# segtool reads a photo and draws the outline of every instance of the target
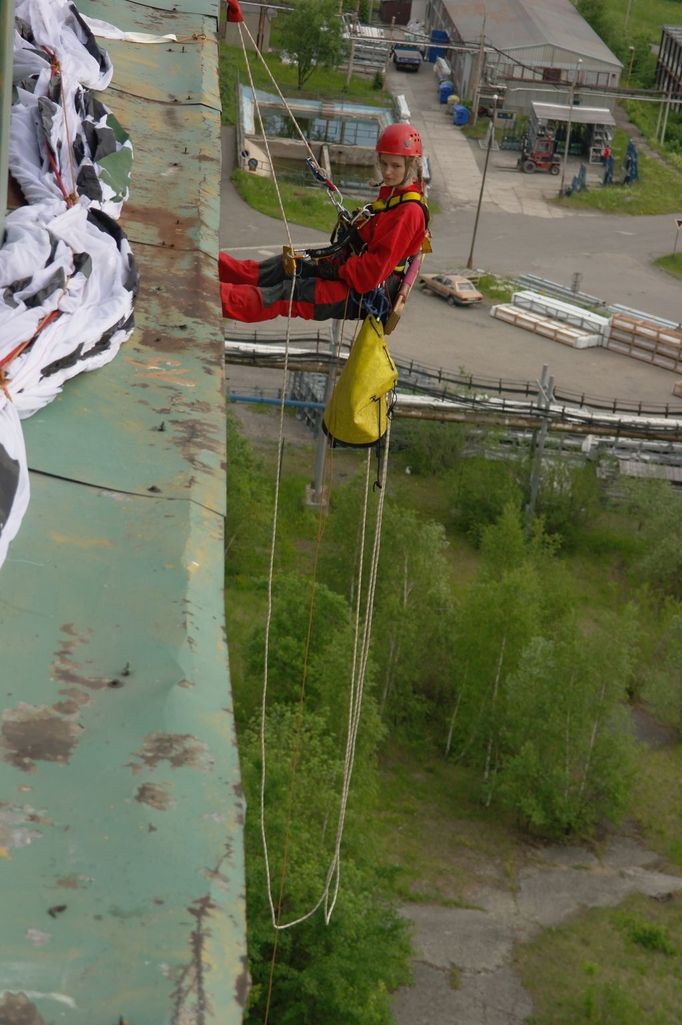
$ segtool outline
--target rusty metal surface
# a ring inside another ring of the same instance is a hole
[[[215,37],[217,3],[175,5],[183,14],[116,0],[79,4],[83,13],[140,31],[179,32],[178,25],[210,35],[179,61],[175,82],[167,49],[153,45],[134,58],[125,43],[110,47],[115,68],[113,85],[103,98],[130,133],[135,149],[133,195],[122,219],[141,271],[141,289],[136,308],[137,331],[110,366],[68,382],[61,397],[24,424],[31,471],[32,503],[0,576],[0,892],[0,1023],[8,1025],[239,1025],[246,996],[241,793],[232,719],[223,605],[224,425],[222,327],[216,277],[220,140]],[[170,85],[193,99],[168,100]]]

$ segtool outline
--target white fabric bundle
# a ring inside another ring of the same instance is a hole
[[[29,204],[8,214],[0,256],[0,567],[27,507],[29,495],[28,469],[20,421],[53,400],[64,382],[81,371],[95,369],[110,361],[132,331],[137,275],[130,247],[115,221],[127,196],[132,147],[120,125],[89,90],[106,88],[112,78],[112,65],[70,0],[17,0],[14,64],[15,102],[12,107],[9,167]]]

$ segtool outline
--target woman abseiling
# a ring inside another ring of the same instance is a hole
[[[311,320],[363,318],[372,308],[376,289],[385,286],[389,304],[398,287],[405,262],[420,252],[427,232],[428,212],[424,198],[421,171],[422,143],[418,132],[408,124],[392,124],[381,132],[376,147],[382,181],[377,200],[369,206],[370,216],[351,228],[342,247],[331,245],[329,254],[295,261],[296,277],[292,294],[290,263],[278,255],[262,262],[236,259],[223,252],[219,255],[219,277],[223,316],[244,322],[258,322],[289,315],[291,302],[291,316]]]

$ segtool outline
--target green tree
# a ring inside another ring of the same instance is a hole
[[[452,573],[447,551],[448,544],[442,525],[422,519],[411,509],[387,498],[384,509],[380,558],[374,606],[372,653],[378,686],[378,699],[384,720],[394,728],[408,727],[413,736],[444,714],[446,696],[451,690],[454,618],[454,602],[451,583]],[[351,607],[355,606],[358,584],[357,578],[361,540],[362,498],[359,488],[347,488],[335,497],[326,533],[320,574],[329,585],[346,596]],[[369,550],[365,554],[365,571],[362,587],[366,594]],[[374,515],[372,511],[366,532],[373,539]]]
[[[424,476],[435,476],[455,468],[459,461],[465,440],[465,433],[462,427],[456,424],[423,421],[399,418],[392,429],[391,436],[391,453],[399,452],[412,473]]]
[[[321,1022],[343,1022],[352,1025],[388,1025],[391,1021],[389,992],[407,979],[409,951],[407,930],[389,900],[377,870],[371,825],[374,796],[372,762],[369,749],[356,763],[342,850],[341,883],[336,908],[327,927],[321,909],[306,921],[280,933],[275,946],[260,833],[259,800],[260,742],[257,728],[245,730],[240,747],[248,808],[246,831],[249,926],[248,947],[253,984],[245,1021],[249,1025],[262,1022],[272,979],[269,1019],[285,1025],[317,1025]],[[273,885],[273,901],[285,923],[312,909],[322,893],[335,842],[343,756],[321,716],[280,705],[269,713],[266,726],[267,785],[265,795],[265,820]]]
[[[575,544],[582,529],[593,521],[601,507],[601,490],[594,465],[572,466],[564,460],[545,460],[542,470],[537,509],[538,515],[542,517],[546,532],[558,535],[565,546],[570,547]]]
[[[413,510],[389,503],[384,512],[382,545],[377,588],[372,651],[376,662],[381,714],[395,727],[409,725],[412,735],[425,720],[442,717],[446,697],[451,691],[453,655],[452,642],[455,619],[455,608],[451,584],[451,570],[446,554],[448,544],[443,527],[433,522],[422,522]]]
[[[682,602],[667,600],[646,632],[651,644],[641,654],[639,669],[642,678],[641,695],[652,708],[658,718],[682,729]]]
[[[352,638],[350,610],[344,598],[321,583],[313,584],[310,578],[293,574],[275,574],[272,591],[272,612],[269,635],[268,658],[268,682],[271,702],[297,703],[302,687],[318,709],[339,690],[339,674],[347,675],[352,656]],[[253,631],[248,650],[247,671],[253,684],[252,693],[255,699],[264,678],[265,654],[265,618]],[[255,702],[247,711],[247,715],[255,712]]]
[[[517,478],[517,468],[510,463],[488,460],[482,457],[463,460],[455,471],[448,475],[447,482],[450,491],[452,507],[451,522],[455,528],[467,534],[476,545],[480,544],[483,527],[495,522],[506,505],[510,503],[520,509],[523,501],[523,494]]]
[[[632,567],[637,580],[647,583],[662,596],[668,595],[677,599],[682,599],[682,499],[666,481],[628,481],[624,483],[626,506],[637,522],[637,530],[642,543],[642,553]]]
[[[263,465],[254,455],[250,446],[241,433],[234,418],[228,414],[227,421],[227,509],[225,531],[225,557],[226,573],[233,577],[248,570],[251,575],[265,569],[272,503],[272,485],[267,479]]]
[[[471,586],[461,601],[454,643],[456,654],[455,692],[456,696],[456,717],[454,725],[455,753],[463,760],[481,769],[486,802],[490,803],[498,781],[498,773],[502,764],[502,735],[505,727],[509,677],[516,671],[523,650],[540,627],[541,613],[541,590],[537,573],[530,564],[506,571],[497,579],[481,579]]]
[[[591,830],[602,817],[617,821],[625,809],[633,774],[633,748],[629,721],[624,704],[632,648],[625,620],[613,619],[606,631],[585,636],[571,623],[566,623],[561,636],[553,639],[535,637],[527,646],[514,673],[509,680],[504,730],[500,793],[504,802],[515,811],[524,825],[534,831],[554,838]]]
[[[295,60],[297,67],[297,83],[300,90],[314,72],[316,66],[334,67],[339,63],[345,50],[345,42],[343,38],[343,25],[338,15],[338,6],[335,0],[296,0],[294,9],[286,15],[280,36],[282,48]]]

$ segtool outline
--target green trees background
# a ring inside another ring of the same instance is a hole
[[[637,753],[630,706],[645,702],[652,714],[672,728],[682,727],[682,498],[664,483],[619,480],[607,487],[596,465],[582,467],[551,456],[545,461],[535,522],[526,523],[528,465],[523,460],[464,458],[463,437],[455,436],[454,453],[446,453],[442,431],[398,426],[386,501],[366,692],[341,855],[341,883],[337,907],[328,927],[320,914],[275,938],[268,900],[260,816],[260,709],[264,675],[267,555],[273,468],[264,465],[231,426],[227,570],[228,624],[240,749],[248,803],[247,846],[250,963],[253,982],[248,1022],[262,1021],[269,1003],[272,1022],[390,1023],[390,991],[408,978],[409,935],[397,911],[391,876],[377,851],[377,820],[381,813],[380,763],[410,748],[427,761],[461,764],[482,808],[509,817],[526,836],[559,840],[584,839],[629,813]],[[361,460],[352,452],[346,484],[333,487],[330,511],[323,521],[302,503],[307,467],[285,466],[272,596],[265,727],[266,775],[264,822],[269,844],[273,902],[285,922],[313,907],[322,892],[334,848],[344,767],[353,643],[353,609],[357,597],[362,495],[353,475]],[[366,531],[373,532],[374,499]]]

